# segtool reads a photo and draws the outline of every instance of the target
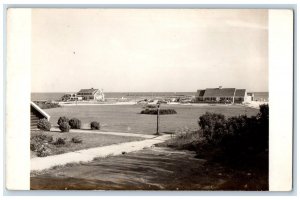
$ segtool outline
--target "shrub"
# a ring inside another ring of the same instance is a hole
[[[80,129],[81,127],[81,121],[80,120],[76,118],[72,118],[69,122],[70,127],[73,129]]]
[[[69,123],[69,119],[67,117],[63,116],[59,118],[57,124],[59,125],[64,122],[65,122]]]
[[[39,145],[47,143],[51,143],[53,141],[53,137],[51,136],[50,136],[43,134],[37,134],[39,135],[32,136],[30,139],[30,148],[32,151],[36,151],[37,150]]]
[[[221,114],[218,114],[206,112],[204,115],[200,116],[199,121],[198,120],[199,125],[203,131],[203,135],[207,140],[209,142],[214,143],[218,143],[222,140],[222,136],[227,133],[226,127],[226,123],[225,116]]]
[[[59,129],[63,132],[69,132],[70,128],[69,124],[66,122],[62,122],[61,124],[60,122]]]
[[[35,152],[37,152],[37,156],[40,157],[45,157],[51,155],[51,149],[47,146],[49,145],[41,145],[40,148]]]
[[[269,119],[269,108],[268,104],[263,104],[259,106],[260,108],[260,112],[257,117],[259,118],[257,119],[264,120],[268,121]]]
[[[92,121],[90,125],[92,130],[99,130],[100,128],[100,123],[96,121],[93,121],[93,123]]]
[[[51,154],[51,151],[48,145],[48,143],[52,142],[53,141],[53,137],[52,136],[48,136],[43,134],[38,134],[40,135],[36,135],[30,138],[30,150],[36,152],[38,157],[43,157],[47,156]]]
[[[177,112],[173,109],[160,109],[159,114],[162,115],[173,114],[177,114]],[[157,111],[158,113],[157,109],[150,109],[146,108],[146,109],[141,111],[141,114],[146,114],[157,115]]]
[[[59,138],[61,137],[57,138],[55,142],[52,144],[57,145],[63,145],[67,142],[64,141],[67,139],[63,138]]]
[[[269,111],[268,105],[260,105],[260,111],[256,116],[248,117],[244,115],[233,117],[226,119],[223,115],[211,113],[206,113],[200,117],[199,121],[199,125],[202,131],[204,136],[208,142],[216,148],[221,150],[222,154],[228,159],[232,160],[245,159],[252,155],[257,155],[260,153],[264,152],[268,149],[269,133]]]
[[[174,135],[171,139],[165,142],[165,144],[169,147],[177,149],[183,149],[192,150],[196,151],[200,143],[202,143],[203,139],[203,138],[199,132],[200,132],[200,130],[196,131],[187,129],[185,130],[176,131]]]
[[[50,131],[51,127],[51,124],[47,119],[43,118],[44,119],[40,119],[37,124],[37,127],[42,130],[46,131]]]
[[[82,143],[83,139],[82,141],[82,138],[78,137],[74,137],[70,140],[74,143]]]

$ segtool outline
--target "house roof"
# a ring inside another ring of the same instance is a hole
[[[217,88],[207,88],[204,93],[203,97],[233,97],[235,93],[235,88],[221,88],[223,89]]]
[[[98,90],[99,89],[95,89],[91,88],[92,89],[82,89],[77,93],[89,93],[93,94],[97,92]]]
[[[236,89],[235,96],[238,97],[244,97],[246,94],[246,90],[244,89]]]
[[[202,97],[204,95],[205,91],[206,90],[197,90],[197,96],[198,96]]]

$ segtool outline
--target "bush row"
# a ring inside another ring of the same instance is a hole
[[[64,132],[68,132],[70,128],[73,129],[80,129],[81,127],[81,121],[79,119],[75,118],[73,118],[69,120],[67,117],[64,116],[59,118],[57,124],[58,124],[61,131]],[[92,121],[90,124],[90,128],[93,130],[99,130],[100,128],[100,123],[96,121]]]
[[[30,150],[36,152],[36,155],[39,157],[44,157],[48,156],[52,154],[51,147],[51,145],[60,146],[62,146],[66,144],[66,138],[63,138],[59,137],[54,141],[53,137],[43,134],[37,134],[39,135],[32,136],[30,139]],[[75,143],[82,143],[82,139],[79,137],[74,137],[72,138],[71,138],[70,142]]]
[[[70,129],[80,129],[81,127],[81,122],[79,119],[75,118],[73,118],[69,120],[67,117],[64,116],[59,118],[57,124],[59,125],[59,129],[63,132],[69,132]],[[47,119],[43,118],[38,121],[37,126],[40,130],[49,131],[50,131],[51,127],[51,124]],[[92,121],[90,124],[90,128],[93,130],[100,130],[100,123],[96,121]]]
[[[159,114],[162,115],[173,114],[177,114],[177,112],[173,109],[160,109]],[[146,114],[157,115],[158,112],[157,109],[149,109],[145,108],[147,109],[141,111],[141,114]]]
[[[268,105],[261,105],[259,114],[256,116],[248,117],[244,115],[237,116],[226,119],[224,115],[220,114],[210,113],[208,112],[201,116],[200,117],[198,122],[201,129],[201,133],[206,140],[208,144],[215,147],[220,148],[223,153],[233,159],[234,159],[238,156],[247,155],[247,156],[257,154],[268,150],[269,132],[269,109]]]

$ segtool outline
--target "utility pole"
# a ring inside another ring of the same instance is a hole
[[[160,104],[158,104],[157,107],[157,128],[156,135],[159,135],[159,116],[160,108]]]

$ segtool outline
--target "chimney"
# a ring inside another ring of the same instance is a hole
[[[222,89],[222,86],[219,86],[219,89]]]

